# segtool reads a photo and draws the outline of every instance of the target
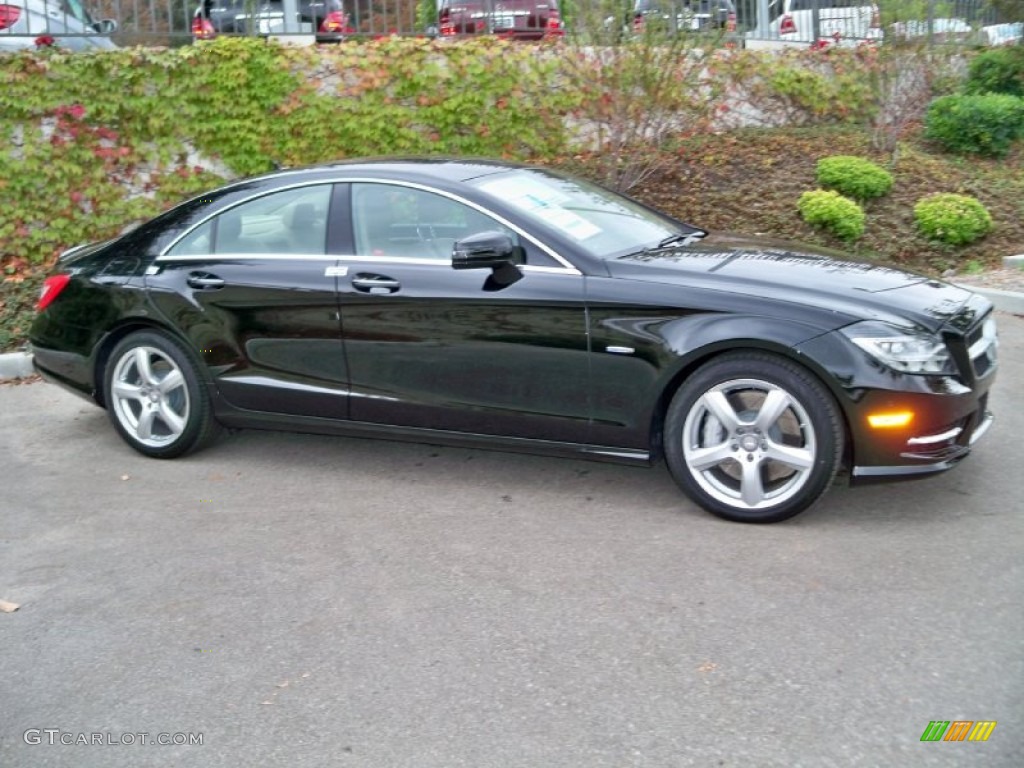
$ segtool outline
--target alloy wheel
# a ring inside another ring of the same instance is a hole
[[[145,446],[158,448],[175,442],[185,431],[190,416],[190,399],[186,379],[181,369],[168,354],[153,346],[137,346],[128,349],[116,363],[111,380],[111,406],[118,421],[132,439]]]

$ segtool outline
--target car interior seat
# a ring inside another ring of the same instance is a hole
[[[289,242],[290,252],[298,254],[325,254],[326,221],[319,219],[315,204],[311,202],[301,202],[292,206],[285,212],[284,222]]]

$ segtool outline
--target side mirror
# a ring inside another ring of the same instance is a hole
[[[103,35],[110,35],[116,32],[118,28],[118,22],[113,19],[103,19],[94,23],[93,26],[97,33]]]
[[[498,269],[504,266],[512,266],[519,260],[519,251],[506,233],[488,231],[475,234],[458,241],[454,245],[452,255],[452,267],[457,270],[470,269]]]

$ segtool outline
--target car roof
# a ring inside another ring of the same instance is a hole
[[[246,181],[280,180],[285,182],[290,178],[305,180],[341,176],[352,177],[365,174],[374,178],[429,182],[461,182],[505,171],[531,167],[523,164],[489,159],[439,157],[383,157],[340,161],[272,172]]]

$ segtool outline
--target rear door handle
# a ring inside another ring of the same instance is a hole
[[[211,290],[220,288],[225,285],[225,281],[220,277],[210,273],[200,272],[193,272],[189,274],[186,282],[191,287],[202,290]]]
[[[356,274],[352,279],[352,285],[359,291],[373,294],[394,293],[398,291],[401,287],[399,281],[389,277],[381,275],[364,273]]]

